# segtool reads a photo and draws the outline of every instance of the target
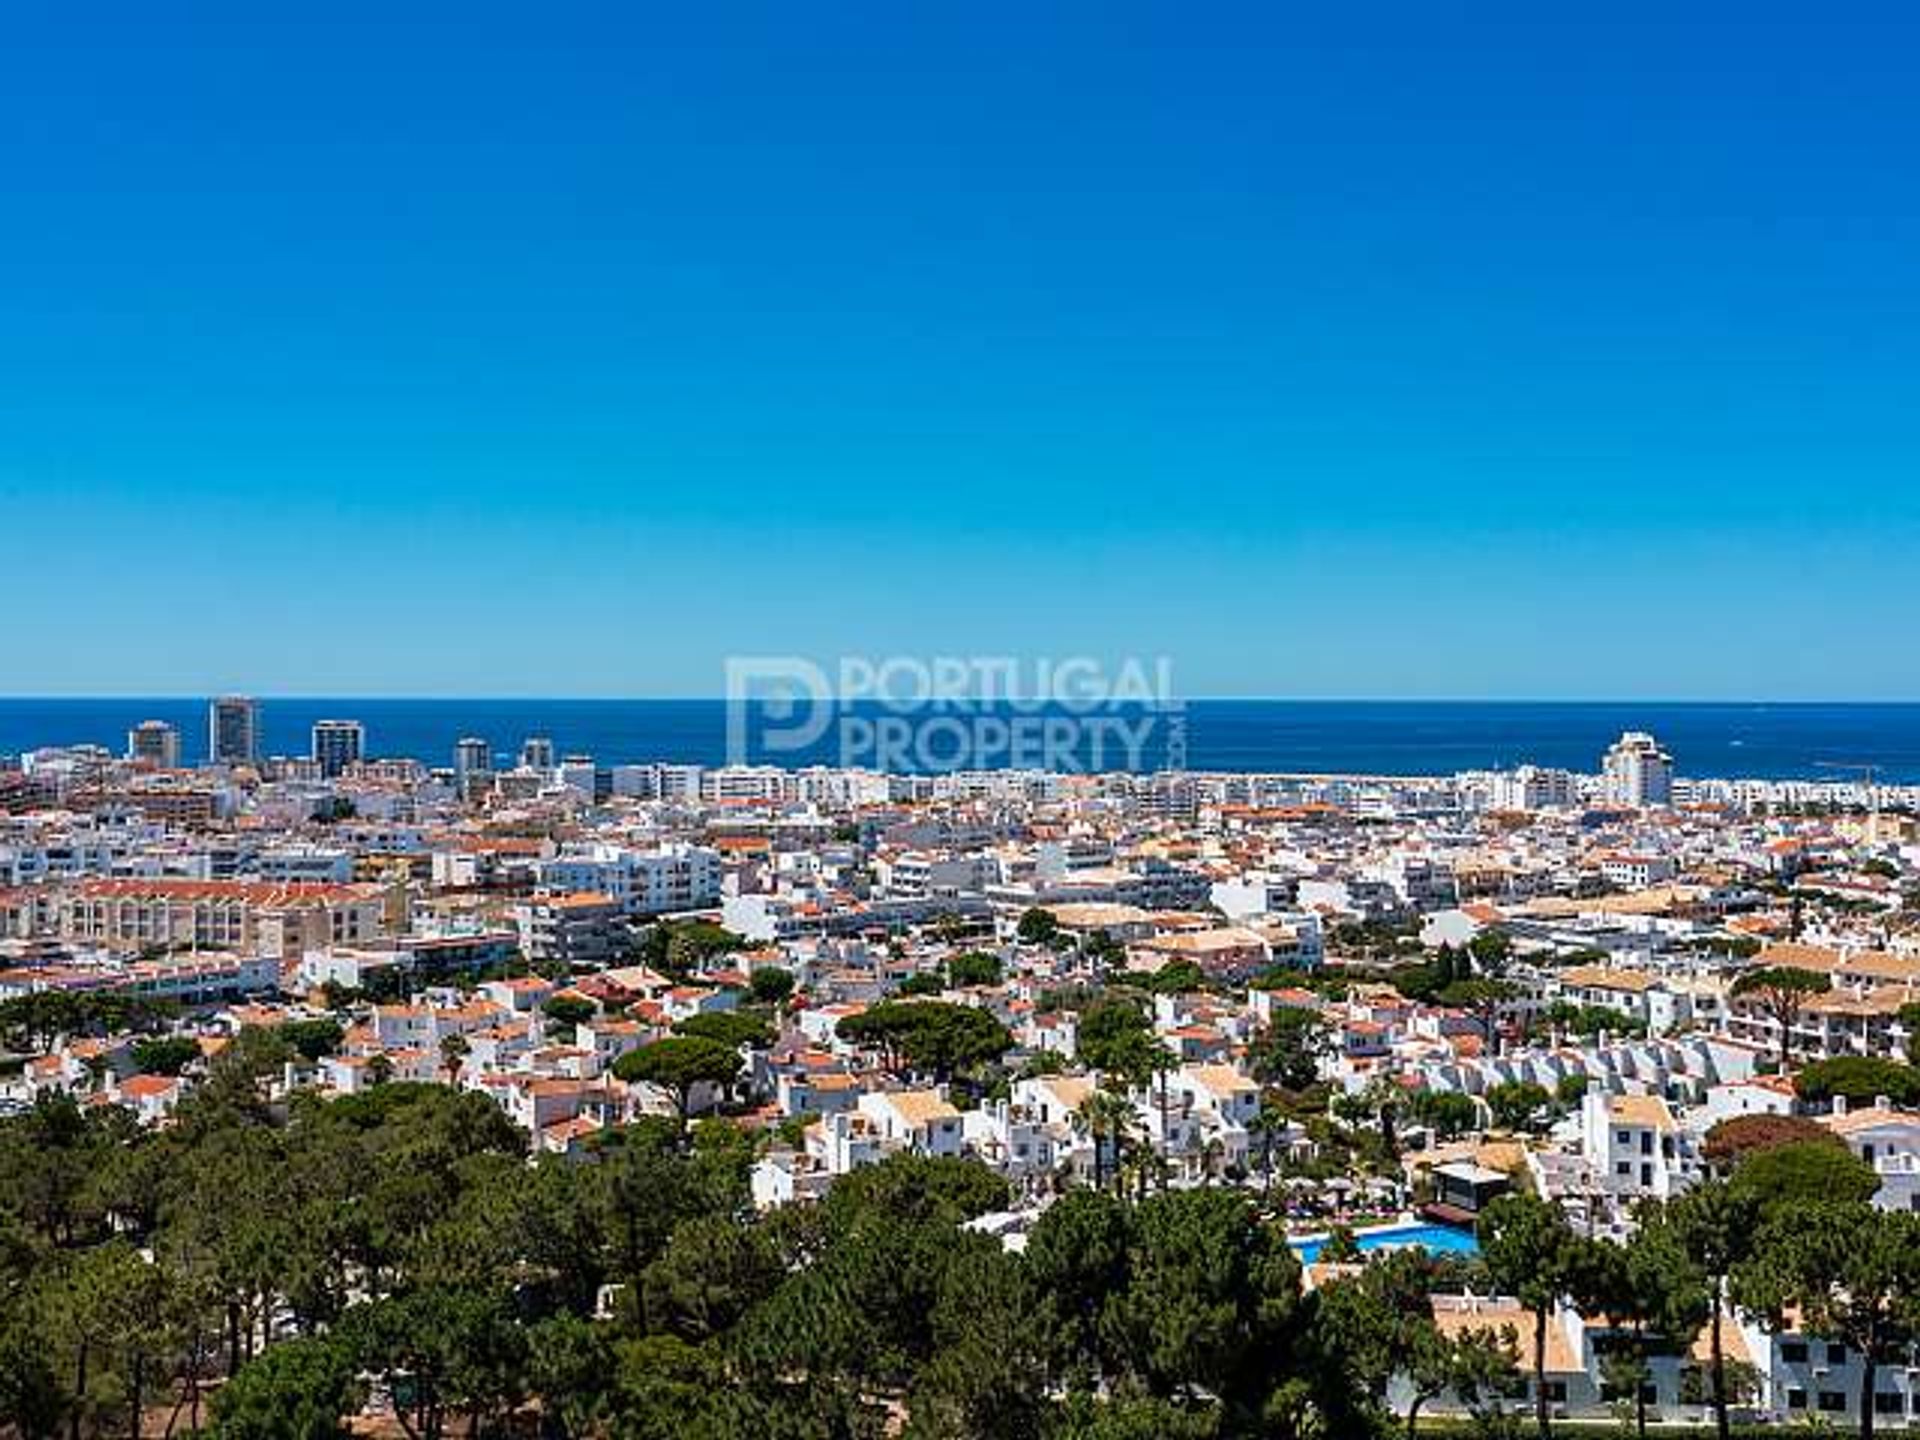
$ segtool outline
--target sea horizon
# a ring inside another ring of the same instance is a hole
[[[1593,774],[1605,749],[1625,730],[1650,730],[1674,754],[1677,774],[1698,779],[1850,780],[1871,764],[1884,784],[1920,783],[1920,701],[1250,699],[1198,697],[1178,701],[1184,770],[1220,772],[1428,776],[1535,764]],[[510,764],[527,736],[550,737],[559,753],[589,755],[600,765],[653,762],[719,765],[734,759],[796,767],[840,763],[830,739],[794,750],[733,755],[728,748],[727,701],[717,697],[437,697],[260,695],[264,754],[305,755],[313,722],[333,718],[359,719],[366,728],[366,754],[447,766],[456,740],[478,735],[502,764]],[[185,764],[205,758],[207,696],[0,697],[0,755],[60,745],[97,744],[119,752],[132,725],[155,718],[179,729]],[[1142,764],[1089,764],[1096,771],[1169,769],[1156,750]],[[971,713],[1020,713],[1003,702],[970,701]]]
[[[1456,697],[1288,696],[1193,694],[1174,697],[1172,704],[1236,704],[1502,707],[1506,706],[1573,707],[1645,705],[1673,708],[1736,707],[1772,708],[1846,707],[1851,708],[1920,708],[1920,699],[1746,698],[1731,699],[1580,697]],[[138,702],[204,705],[221,696],[242,696],[264,703],[382,703],[453,704],[457,703],[578,704],[725,704],[726,697],[717,695],[463,694],[333,694],[294,692],[211,691],[175,694],[23,694],[0,697],[0,706],[35,703],[78,703],[123,704]],[[957,703],[1002,703],[984,697],[954,696]]]

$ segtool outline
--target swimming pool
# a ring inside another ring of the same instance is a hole
[[[1388,1248],[1417,1246],[1436,1254],[1479,1254],[1477,1240],[1471,1231],[1438,1224],[1420,1223],[1387,1226],[1356,1232],[1355,1238],[1359,1251],[1366,1252]],[[1289,1242],[1303,1264],[1316,1263],[1327,1236],[1322,1235]]]

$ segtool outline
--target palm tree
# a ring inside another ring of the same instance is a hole
[[[440,1043],[440,1051],[443,1064],[447,1070],[449,1086],[456,1083],[464,1061],[471,1051],[470,1043],[463,1035],[456,1033],[444,1036]]]
[[[1158,1119],[1158,1171],[1164,1188],[1168,1169],[1167,1080],[1169,1072],[1178,1068],[1179,1060],[1171,1050],[1155,1039],[1142,1034],[1117,1069],[1129,1085],[1144,1091],[1148,1102],[1156,1106]]]
[[[1274,1179],[1274,1145],[1276,1137],[1285,1135],[1289,1127],[1289,1122],[1283,1110],[1268,1096],[1263,1096],[1259,1108],[1246,1127],[1260,1141],[1263,1184],[1263,1198],[1270,1198]]]
[[[1111,1152],[1117,1173],[1119,1156],[1135,1118],[1134,1108],[1126,1098],[1111,1091],[1095,1088],[1084,1098],[1074,1112],[1075,1130],[1092,1138],[1094,1150],[1094,1188],[1103,1190],[1106,1178],[1106,1159]]]

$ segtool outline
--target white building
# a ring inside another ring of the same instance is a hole
[[[1648,1095],[1608,1094],[1595,1084],[1585,1094],[1582,1111],[1582,1131],[1591,1185],[1624,1204],[1647,1198],[1667,1199],[1691,1186],[1698,1168],[1691,1138],[1682,1132],[1664,1099]]]
[[[720,803],[749,801],[776,802],[786,797],[789,781],[788,772],[772,766],[728,766],[705,772],[700,785],[700,798],[709,802]]]
[[[876,862],[876,869],[887,892],[905,898],[924,898],[932,895],[982,891],[997,878],[997,867],[990,855],[942,855],[919,851],[906,851],[894,857]]]
[[[1224,913],[1229,920],[1236,922],[1287,911],[1294,905],[1298,890],[1299,876],[1284,873],[1250,872],[1233,879],[1213,882],[1209,901]]]
[[[1833,1113],[1823,1122],[1880,1176],[1881,1185],[1873,1200],[1878,1208],[1920,1211],[1920,1115],[1894,1109],[1882,1102],[1866,1108],[1850,1109],[1844,1097],[1835,1097]]]
[[[989,1102],[962,1115],[964,1146],[985,1163],[1012,1179],[1029,1179],[1050,1174],[1056,1162],[1054,1131],[1038,1115],[1008,1101]]]
[[[1673,877],[1676,872],[1675,862],[1667,855],[1639,852],[1615,852],[1603,857],[1601,864],[1602,875],[1610,884],[1630,890],[1648,889]]]
[[[557,766],[556,777],[561,786],[575,790],[590,801],[596,798],[598,772],[592,757],[569,755]]]
[[[666,844],[650,851],[600,843],[568,848],[538,866],[538,883],[546,890],[565,893],[594,892],[612,897],[628,915],[668,913],[709,907],[720,902],[721,862],[717,850],[681,843]]]
[[[261,880],[282,883],[347,884],[353,879],[354,856],[346,849],[299,844],[289,844],[263,849],[253,860],[251,869]]]
[[[1638,808],[1666,807],[1672,801],[1673,759],[1649,733],[1629,731],[1604,756],[1603,776],[1608,797],[1616,802]]]
[[[1445,859],[1428,854],[1395,851],[1377,866],[1371,867],[1364,873],[1370,878],[1376,878],[1389,885],[1406,908],[1423,912],[1435,910],[1455,904],[1460,896],[1452,867]]]
[[[1578,803],[1579,793],[1576,777],[1569,771],[1526,765],[1511,771],[1499,772],[1491,777],[1489,796],[1490,808],[1498,810],[1529,811],[1570,808]]]
[[[857,1110],[872,1126],[884,1148],[891,1150],[908,1150],[927,1156],[958,1156],[962,1153],[964,1133],[962,1114],[937,1091],[868,1092],[860,1097]]]

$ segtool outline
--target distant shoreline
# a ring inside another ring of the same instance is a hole
[[[1652,731],[1673,755],[1677,773],[1685,779],[1842,782],[1859,778],[1849,767],[1872,764],[1885,785],[1920,785],[1920,702],[1363,701],[1195,699],[1181,702],[1186,772],[1288,776],[1325,780],[1422,779],[1531,764],[1592,774],[1604,751],[1625,729]],[[396,699],[365,697],[261,698],[264,751],[269,754],[305,755],[315,719],[352,717],[365,724],[367,754],[449,766],[456,739],[483,738],[500,764],[511,766],[525,737],[548,736],[559,755],[588,754],[597,764],[674,763],[714,767],[728,762],[727,704],[720,699]],[[206,749],[206,699],[198,697],[0,698],[0,755],[46,746],[96,744],[119,754],[133,724],[157,718],[179,729],[184,764],[198,763]],[[841,763],[829,737],[808,749],[743,757],[792,769]],[[1112,774],[1127,767],[1103,765],[1078,767]],[[1167,768],[1156,760],[1134,768],[1144,772]]]

